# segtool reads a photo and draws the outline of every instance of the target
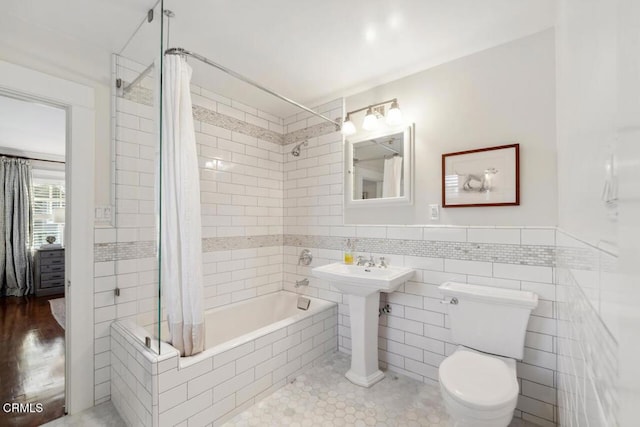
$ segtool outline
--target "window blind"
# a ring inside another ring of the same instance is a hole
[[[54,236],[56,239],[55,243],[62,243],[63,237],[63,224],[59,224],[53,223],[53,213],[55,208],[61,208],[65,207],[65,192],[64,183],[38,182],[34,180],[33,187],[33,238],[32,247],[35,249],[39,248],[42,244],[46,244],[46,236]]]

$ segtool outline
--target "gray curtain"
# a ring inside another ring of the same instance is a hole
[[[0,157],[0,201],[1,205],[0,220],[0,296],[24,296],[33,292],[33,280],[31,266],[30,249],[33,232],[32,207],[32,178],[30,161],[21,159]]]

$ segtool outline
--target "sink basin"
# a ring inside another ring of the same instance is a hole
[[[351,367],[345,375],[352,383],[365,387],[371,386],[384,378],[384,373],[378,368],[378,321],[380,292],[393,292],[403,283],[414,275],[414,270],[406,267],[392,267],[384,268],[358,266],[339,263],[334,263],[311,269],[313,275],[326,280],[342,292],[349,295],[349,306],[351,333]]]
[[[372,293],[379,292],[393,292],[414,274],[414,270],[407,267],[394,267],[383,268],[348,265],[341,263],[333,263],[326,265],[317,267],[312,270],[313,274],[317,277],[330,281],[332,285],[345,293],[365,296]]]

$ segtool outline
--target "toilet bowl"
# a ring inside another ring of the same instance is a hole
[[[442,398],[455,427],[507,427],[511,421],[517,404],[519,389],[516,373],[516,360],[522,360],[527,326],[531,311],[538,305],[538,297],[533,292],[451,282],[447,282],[438,287],[444,298],[443,303],[447,304],[452,341],[460,345],[457,350],[443,361],[439,368],[439,378]]]
[[[483,353],[470,349],[461,346],[441,363],[439,370],[439,377],[442,396],[447,410],[455,427],[507,427],[512,419],[514,410],[516,406],[519,388],[516,376],[516,365],[515,360]]]

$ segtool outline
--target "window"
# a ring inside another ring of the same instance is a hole
[[[36,249],[47,242],[46,240],[47,236],[54,236],[56,239],[55,243],[59,244],[63,243],[63,236],[64,224],[54,222],[54,208],[65,208],[65,193],[64,182],[56,183],[33,180],[33,237],[32,248]]]

